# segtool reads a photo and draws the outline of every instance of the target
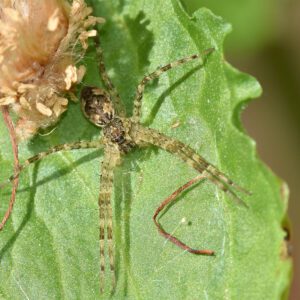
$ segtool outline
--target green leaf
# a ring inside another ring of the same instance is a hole
[[[278,35],[280,31],[279,28],[281,21],[279,17],[285,8],[284,5],[285,3],[279,0],[263,0],[265,1],[255,0],[248,1],[232,0],[223,1],[215,0],[180,0],[189,12],[193,12],[199,8],[204,6],[210,9],[215,13],[223,17],[233,25],[234,29],[233,33],[226,39],[226,49],[237,52],[241,55],[249,54],[254,55],[252,53],[260,50],[274,40]]]
[[[223,60],[223,42],[232,27],[203,7],[189,18],[177,0],[153,1],[98,1],[93,2],[95,15],[105,17],[107,21],[101,32],[106,64],[112,78],[126,104],[127,112],[131,111],[136,86],[144,75],[173,60],[213,47],[217,50],[209,56],[202,67],[196,61],[169,71],[147,87],[143,104],[143,123],[188,144],[235,181],[253,192],[253,196],[242,196],[249,209],[238,206],[218,188],[209,182],[202,182],[187,192],[160,219],[163,226],[192,247],[216,250],[216,257],[197,256],[183,251],[159,235],[152,221],[152,216],[159,203],[188,180],[196,176],[196,172],[173,156],[161,150],[136,150],[125,157],[122,166],[117,170],[114,186],[114,229],[116,245],[117,287],[114,299],[280,299],[288,288],[291,261],[284,253],[285,246],[283,225],[287,207],[284,185],[257,158],[254,143],[245,133],[240,122],[240,113],[249,99],[260,95],[261,89],[256,80],[236,70]],[[97,200],[102,151],[79,150],[52,155],[23,172],[13,215],[0,236],[0,299],[99,299],[99,224]],[[20,145],[22,159],[60,143],[97,138],[100,132],[83,118],[78,104],[71,104],[67,112],[53,133],[46,136],[38,136],[28,143]],[[12,155],[5,126],[1,122],[0,175],[4,180],[12,171]],[[85,84],[100,84],[93,49],[85,59],[88,69]],[[0,192],[2,216],[8,204],[9,192],[8,188]],[[178,128],[171,128],[175,122],[179,122]],[[108,291],[102,297],[109,298]],[[109,272],[106,280],[109,285]],[[184,217],[188,222],[182,223]]]

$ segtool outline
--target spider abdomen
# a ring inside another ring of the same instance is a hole
[[[114,117],[114,109],[109,94],[104,90],[99,88],[93,87],[85,87],[81,93],[81,104],[84,115],[95,125],[99,127],[104,127],[112,121]]]

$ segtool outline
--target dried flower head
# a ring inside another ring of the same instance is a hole
[[[84,0],[74,0],[72,4],[64,0],[0,0],[0,106],[8,105],[14,110],[18,117],[18,122],[16,128],[18,138],[24,140],[34,135],[39,128],[44,128],[55,123],[66,109],[68,104],[66,94],[71,92],[72,87],[82,79],[85,71],[84,66],[77,66],[87,47],[87,39],[96,35],[96,30],[91,29],[97,22],[102,23],[104,19],[91,16],[92,9],[85,4]]]

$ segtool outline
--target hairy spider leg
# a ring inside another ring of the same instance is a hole
[[[214,176],[220,178],[220,180],[221,180],[227,184],[231,186],[237,190],[243,193],[248,195],[252,195],[252,193],[253,192],[249,191],[243,187],[240,186],[234,182],[223,173],[216,168],[216,167],[211,164],[208,163],[208,162],[204,162],[208,165],[207,168]]]
[[[206,176],[204,175],[199,175],[186,183],[175,191],[162,202],[156,210],[153,216],[153,220],[160,234],[168,240],[170,241],[185,251],[187,251],[194,254],[206,255],[210,255],[210,256],[214,255],[214,251],[213,250],[201,249],[196,249],[192,248],[184,243],[180,240],[171,234],[165,231],[161,225],[157,220],[157,218],[159,214],[162,210],[179,196],[183,191],[187,189],[194,184],[206,178]]]
[[[189,161],[185,161],[190,164],[193,168],[206,175],[208,179],[216,185],[222,190],[230,195],[238,204],[248,207],[246,203],[232,190],[235,189],[246,194],[251,195],[251,192],[250,192],[236,184],[223,173],[219,171],[216,167],[209,163],[202,157],[196,153],[193,149],[186,145],[178,141],[174,140],[177,148],[182,147],[179,151],[179,156],[184,160],[188,157],[190,158]]]
[[[62,151],[66,151],[78,149],[95,148],[101,148],[103,145],[103,141],[101,138],[100,140],[90,141],[81,141],[73,143],[58,145],[46,151],[37,154],[24,161],[24,163],[20,165],[18,169],[15,173],[15,174],[9,177],[8,181],[1,184],[0,185],[0,189],[7,185],[7,184],[11,183],[18,178],[20,174],[27,166],[40,160],[51,154]],[[0,231],[2,230],[7,221],[9,216],[6,218],[4,218],[0,224]]]
[[[107,242],[108,252],[110,269],[111,273],[112,291],[115,289],[116,281],[114,255],[113,225],[113,217],[111,201],[112,194],[113,188],[114,170],[117,165],[120,161],[120,152],[116,149],[109,145],[104,148],[104,157],[102,162],[101,171],[100,185],[99,198],[99,213],[100,233],[99,237],[100,245],[100,290],[103,294],[105,287],[105,239]]]
[[[107,73],[104,61],[103,52],[98,34],[94,39],[96,47],[96,52],[99,66],[99,70],[100,76],[107,90],[111,97],[118,116],[123,117],[126,115],[125,110],[124,104],[118,92]]]
[[[3,108],[2,106],[2,112],[5,124],[8,129],[11,141],[12,149],[13,149],[14,161],[14,175],[16,175],[19,169],[19,168],[18,146],[15,129],[9,113],[8,107],[4,106]],[[16,196],[19,180],[19,178],[14,178],[13,183],[11,195],[8,208],[0,224],[0,229],[1,231],[3,227],[9,218],[12,212],[15,202]]]
[[[250,192],[246,191],[244,188],[240,187],[236,184],[230,179],[193,150],[192,148],[173,138],[167,136],[153,129],[140,126],[140,130],[138,130],[139,139],[140,139],[144,142],[148,142],[173,154],[177,156],[193,168],[200,173],[204,174],[210,181],[216,185],[222,190],[230,195],[234,199],[239,203],[247,207],[247,206],[243,201],[233,190],[235,188],[245,193],[250,194]]]
[[[157,70],[144,77],[139,84],[137,88],[136,95],[134,100],[134,104],[132,120],[135,122],[139,122],[141,117],[141,112],[142,100],[145,88],[147,84],[148,83],[154,79],[159,77],[160,75],[169,70],[173,68],[197,59],[202,59],[202,57],[209,54],[215,50],[214,48],[210,48],[203,51],[202,54],[196,54],[177,60],[157,69]]]

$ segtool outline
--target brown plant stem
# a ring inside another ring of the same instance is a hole
[[[15,128],[13,123],[7,106],[2,106],[1,110],[5,124],[7,128],[8,129],[12,147],[14,159],[14,175],[18,174],[19,167],[18,146],[16,135]],[[18,186],[19,181],[19,177],[17,176],[13,181],[12,190],[8,208],[0,224],[0,231],[2,230],[9,218],[12,212],[16,197],[16,194]]]

